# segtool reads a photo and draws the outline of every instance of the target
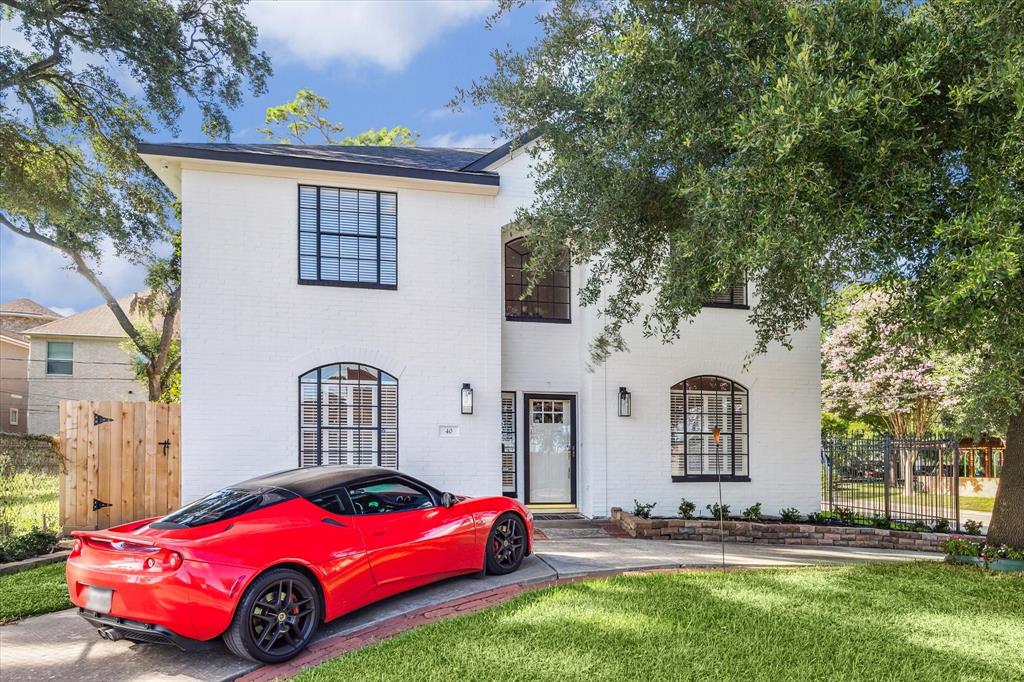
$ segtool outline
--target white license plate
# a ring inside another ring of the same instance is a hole
[[[85,586],[85,593],[86,609],[102,613],[108,613],[111,608],[113,589]]]

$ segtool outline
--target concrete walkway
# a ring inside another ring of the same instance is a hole
[[[230,681],[258,667],[234,657],[217,640],[207,652],[184,653],[171,646],[100,640],[93,630],[73,609],[26,619],[18,623],[0,627],[0,676],[5,682],[74,679],[84,682],[114,682],[176,680]],[[656,541],[613,538],[579,538],[537,541],[535,555],[527,559],[519,571],[509,576],[468,577],[450,580],[410,592],[366,608],[321,627],[315,641],[319,642],[350,633],[392,618],[503,587],[551,582],[560,579],[627,571],[722,565],[721,546],[712,543]],[[942,555],[908,551],[788,545],[784,546],[726,544],[725,560],[728,566],[764,567],[880,561],[939,560]]]

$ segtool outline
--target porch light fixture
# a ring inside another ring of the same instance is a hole
[[[469,383],[463,383],[461,391],[461,413],[465,415],[473,414],[473,389]]]
[[[619,387],[618,410],[618,415],[621,417],[631,417],[631,394],[626,387]]]

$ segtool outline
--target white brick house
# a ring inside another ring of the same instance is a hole
[[[555,273],[530,301],[521,304],[515,286],[522,248],[508,228],[515,209],[531,201],[530,156],[520,147],[491,150],[225,145],[146,144],[139,148],[144,159],[182,200],[183,498],[190,499],[246,477],[302,464],[349,462],[393,464],[442,488],[471,495],[503,493],[553,508],[575,507],[588,516],[607,516],[610,507],[657,501],[656,513],[672,513],[683,496],[703,506],[717,498],[716,466],[721,466],[725,501],[737,510],[761,500],[767,514],[792,505],[806,512],[819,509],[819,331],[816,321],[795,336],[793,351],[775,348],[743,369],[753,342],[743,284],[722,299],[736,305],[706,308],[673,345],[664,345],[629,330],[630,351],[589,372],[588,343],[599,327],[593,310],[578,307],[575,292],[585,272]],[[619,416],[620,386],[631,396],[631,416]],[[462,413],[463,385],[472,389],[472,414]]]

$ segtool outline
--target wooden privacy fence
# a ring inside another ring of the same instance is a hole
[[[180,405],[147,402],[97,401],[59,401],[59,434],[61,453],[65,459],[60,478],[59,501],[63,531],[101,529],[138,519],[166,514],[180,506]]]

